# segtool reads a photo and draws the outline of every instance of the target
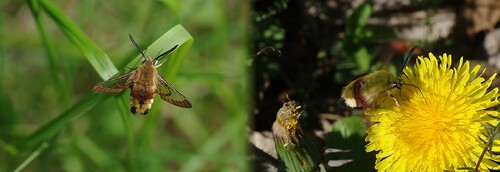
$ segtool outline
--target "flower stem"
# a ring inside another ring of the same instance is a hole
[[[487,144],[485,144],[485,146],[480,156],[475,168],[475,171],[478,171],[480,164],[486,152],[489,148],[491,144],[492,144],[494,139],[500,130],[500,123],[498,124],[497,125],[495,131],[494,131],[489,139]]]

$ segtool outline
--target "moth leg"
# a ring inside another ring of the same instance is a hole
[[[387,96],[383,96],[383,97],[382,101],[378,104],[377,103],[375,108],[380,108],[383,104],[385,101]],[[390,95],[389,92],[388,94]]]
[[[391,94],[389,94],[391,98],[395,101],[395,103],[399,108],[400,106],[400,105],[396,98]]]
[[[399,95],[403,101],[407,101],[407,99],[402,95],[401,90],[402,89],[398,89],[399,91]]]
[[[136,113],[136,107],[132,106],[130,109],[130,112],[135,115]]]

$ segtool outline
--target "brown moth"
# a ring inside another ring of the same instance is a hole
[[[164,79],[158,74],[156,69],[159,58],[170,53],[176,49],[177,45],[163,53],[159,54],[156,58],[153,59],[149,56],[145,56],[141,48],[137,44],[131,35],[129,33],[129,38],[134,45],[140,52],[144,59],[140,65],[135,69],[125,74],[97,84],[92,89],[93,91],[99,93],[119,93],[130,87],[131,90],[130,97],[131,106],[130,110],[133,114],[137,113],[146,115],[151,107],[155,93],[159,94],[163,100],[177,106],[185,108],[191,108],[192,106],[190,101],[183,95],[175,89]]]

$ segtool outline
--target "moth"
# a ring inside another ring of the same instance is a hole
[[[154,100],[154,95],[157,94],[165,101],[177,106],[185,108],[191,108],[192,106],[191,102],[183,95],[175,89],[164,79],[157,72],[156,68],[162,64],[157,64],[160,57],[169,54],[177,48],[177,45],[170,49],[160,54],[156,57],[154,59],[149,56],[145,56],[143,51],[138,45],[129,33],[129,37],[132,43],[142,55],[143,59],[142,63],[136,68],[125,74],[94,85],[92,89],[94,92],[101,93],[119,93],[128,88],[131,88],[130,101],[131,106],[130,111],[133,114],[140,113],[138,114],[146,115],[151,107]]]
[[[397,76],[394,75],[384,70],[379,70],[358,78],[350,83],[343,89],[341,97],[341,102],[350,107],[353,108],[361,107],[362,108],[372,107],[381,96],[391,96],[395,102],[398,107],[400,103],[395,99],[391,93],[391,90],[395,89],[400,89],[404,85],[414,87],[418,89],[422,93],[420,89],[416,86],[409,84],[404,84],[399,76],[406,65],[412,54],[415,49],[416,48],[412,48],[408,53],[402,66]]]

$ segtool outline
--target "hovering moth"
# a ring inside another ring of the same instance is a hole
[[[392,97],[397,105],[399,106],[399,102],[391,95],[390,91],[395,88],[400,89],[403,85],[415,87],[421,92],[419,88],[413,85],[404,83],[399,76],[404,68],[407,62],[410,58],[415,48],[412,48],[408,53],[402,66],[399,72],[398,76],[394,76],[394,75],[384,70],[379,70],[358,78],[350,83],[344,88],[342,92],[341,99],[346,105],[352,108],[356,108],[359,107],[363,108],[372,107],[381,96],[386,96],[388,95]]]
[[[185,108],[191,108],[192,106],[191,102],[183,95],[175,89],[164,79],[158,74],[156,67],[162,64],[157,64],[160,57],[169,54],[177,48],[177,45],[154,58],[154,59],[149,56],[145,56],[143,51],[138,45],[129,33],[129,37],[134,46],[138,49],[144,59],[140,65],[135,69],[123,75],[96,84],[92,89],[94,92],[101,93],[119,93],[128,88],[131,88],[130,99],[130,103],[131,105],[130,112],[134,114],[138,113],[143,115],[147,114],[154,100],[154,95],[158,93],[163,100],[177,106]]]

